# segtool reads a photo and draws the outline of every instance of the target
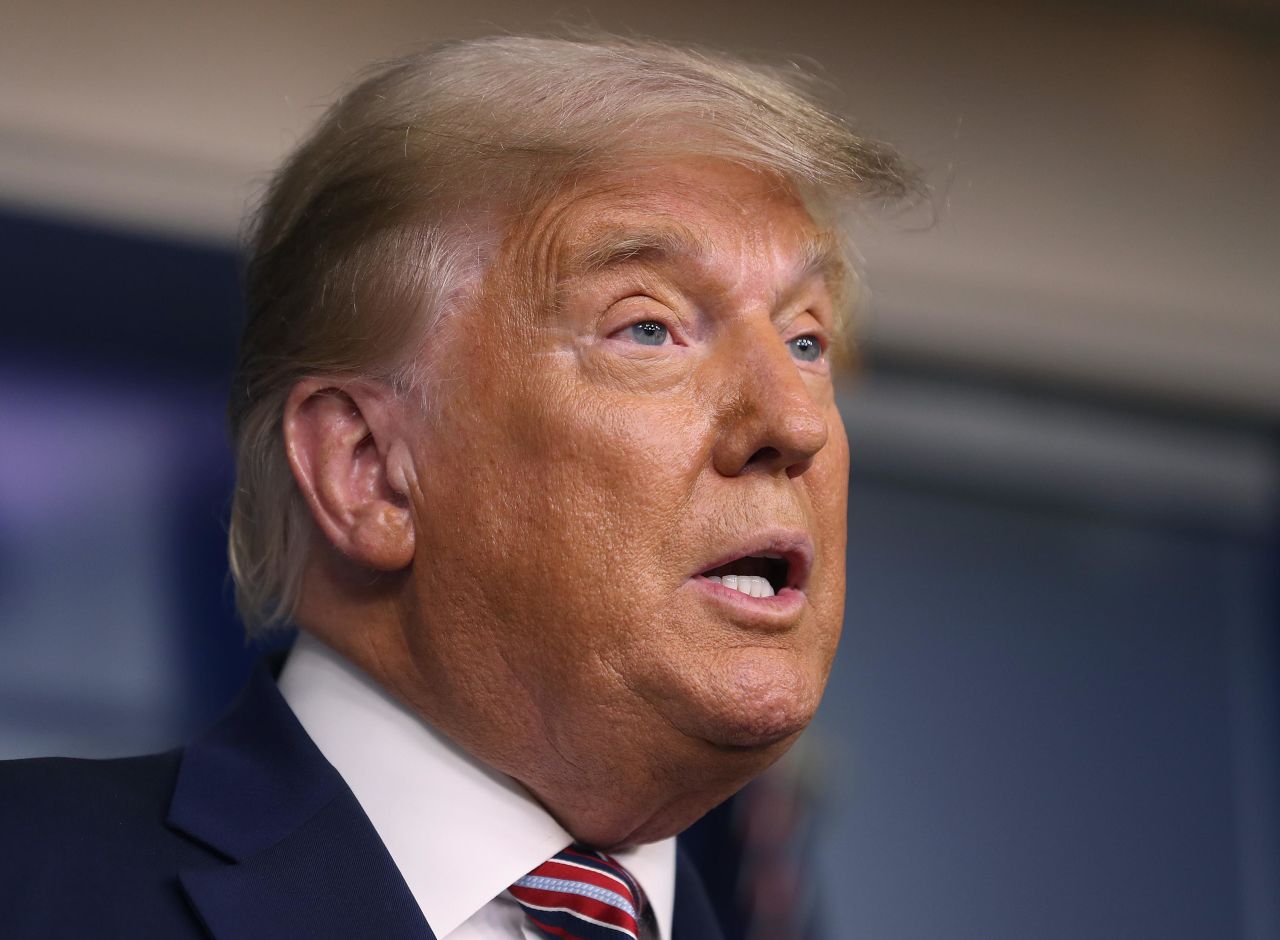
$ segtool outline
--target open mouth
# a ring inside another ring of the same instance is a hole
[[[699,573],[700,578],[754,598],[772,598],[790,589],[803,590],[807,579],[812,557],[811,544],[806,537],[788,538],[773,537],[762,540],[731,557]]]
[[[742,557],[704,572],[702,576],[712,582],[754,597],[773,597],[788,585],[787,575],[790,564],[781,555],[771,553]]]

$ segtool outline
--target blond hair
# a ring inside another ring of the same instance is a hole
[[[238,469],[229,531],[229,554],[239,610],[250,634],[289,621],[295,611],[312,531],[311,519],[290,471],[281,434],[284,403],[293,385],[308,374],[364,376],[386,379],[406,394],[423,386],[416,369],[428,325],[455,306],[488,256],[467,222],[487,210],[511,219],[530,206],[540,187],[626,159],[714,155],[780,176],[817,205],[832,207],[843,199],[890,200],[915,192],[915,176],[891,148],[856,135],[845,122],[816,104],[800,71],[752,65],[722,54],[651,41],[608,37],[562,39],[504,36],[448,43],[375,66],[337,102],[275,176],[251,227],[246,282],[247,318],[228,407]]]

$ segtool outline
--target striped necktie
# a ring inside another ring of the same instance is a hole
[[[547,937],[556,940],[637,940],[643,900],[639,886],[625,869],[610,857],[575,843],[513,884],[509,890],[525,911],[531,923]]]

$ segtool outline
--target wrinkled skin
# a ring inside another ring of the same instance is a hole
[[[426,413],[404,406],[367,407],[393,495],[375,518],[407,517],[380,535],[397,549],[374,567],[402,570],[349,603],[363,543],[342,541],[309,571],[302,620],[468,750],[518,780],[578,839],[608,848],[677,833],[780,756],[810,720],[819,702],[839,634],[843,597],[848,450],[825,355],[811,362],[790,342],[801,336],[832,343],[835,313],[823,273],[804,265],[817,228],[791,191],[770,177],[707,158],[582,180],[512,227],[469,308],[443,320],[429,339],[435,403]],[[813,565],[800,603],[772,618],[729,604],[693,579],[758,535],[779,532],[812,541]],[[620,232],[641,236],[641,248],[601,257]],[[666,233],[657,250],[642,236]],[[640,341],[657,332],[661,346]]]

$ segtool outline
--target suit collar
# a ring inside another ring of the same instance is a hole
[[[243,691],[220,720],[185,749],[167,823],[220,854],[229,862],[180,872],[181,886],[210,934],[217,940],[286,940],[293,938],[376,936],[384,940],[436,940],[387,851],[348,787],[311,741],[278,692],[271,670],[260,662]],[[701,879],[683,848],[678,853],[672,940],[721,940],[722,935]]]
[[[279,694],[269,671],[260,663],[242,693],[221,719],[185,749],[167,823],[221,854],[231,863],[182,871],[179,880],[209,932],[218,940],[254,940],[260,938],[371,936],[409,940],[435,939],[380,839],[343,780],[312,743]]]
[[[235,701],[214,725],[194,740],[185,750],[169,812],[168,823],[233,860],[238,862],[279,842],[328,803],[345,787],[342,780],[311,742],[279,694],[267,665],[260,662]]]
[[[476,759],[426,722],[352,662],[309,634],[301,633],[276,681],[279,692],[310,738],[355,795],[432,927],[445,935],[477,913],[506,888],[575,840],[520,784]],[[614,857],[638,882],[654,912],[664,938],[671,939],[676,859],[675,839],[614,851]]]

